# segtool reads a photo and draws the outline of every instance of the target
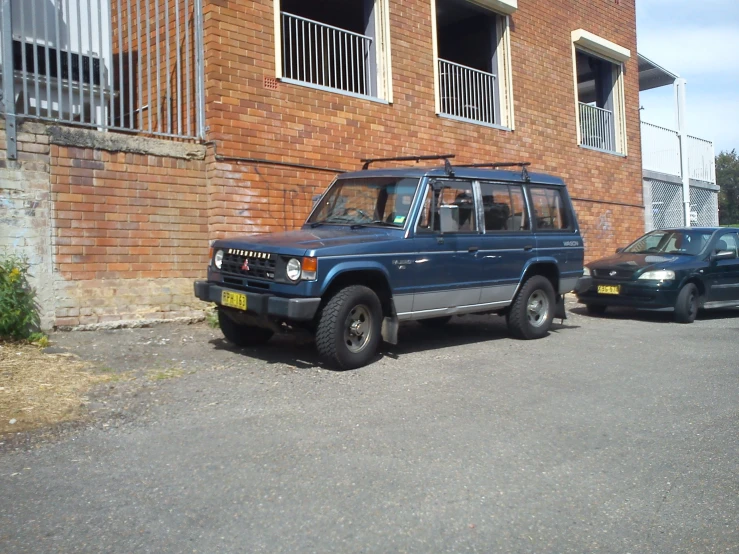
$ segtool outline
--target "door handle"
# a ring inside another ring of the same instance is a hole
[[[468,248],[468,252],[473,253],[480,251],[478,246],[471,246]]]
[[[533,250],[534,246],[532,245],[526,245],[523,247],[524,251],[529,251]]]

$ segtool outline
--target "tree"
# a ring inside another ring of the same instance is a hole
[[[719,203],[720,225],[739,224],[739,156],[735,149],[730,152],[721,152],[716,158],[716,171],[717,183],[721,188],[719,196]]]

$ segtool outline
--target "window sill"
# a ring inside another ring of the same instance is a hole
[[[465,123],[469,123],[475,125],[499,130],[508,132],[512,132],[512,129],[501,125],[487,123],[476,120],[447,114],[443,113],[437,112],[437,117]]]
[[[626,158],[626,155],[616,151],[612,151],[598,148],[580,144],[579,147],[583,149],[602,153],[622,158]]]
[[[355,93],[347,91],[306,82],[282,77],[278,79],[281,82],[287,84],[300,86],[322,91],[360,99],[382,104],[389,105],[390,103],[386,100],[377,97]]]

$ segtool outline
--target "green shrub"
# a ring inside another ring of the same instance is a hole
[[[13,339],[27,339],[38,329],[40,321],[35,301],[35,295],[27,280],[29,267],[27,259],[14,254],[0,253],[0,338]]]

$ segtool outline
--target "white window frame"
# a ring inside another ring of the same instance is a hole
[[[623,65],[631,56],[631,52],[627,49],[583,29],[579,29],[571,32],[575,99],[575,116],[577,135],[577,142],[580,147],[623,156],[628,156],[628,145],[626,127],[626,117],[624,83],[624,69]],[[613,111],[615,142],[615,151],[603,150],[583,145],[583,140],[580,119],[580,108],[578,84],[577,51],[603,59],[614,65],[613,84]]]
[[[490,124],[467,119],[462,120],[469,123],[511,131],[515,129],[511,56],[510,27],[509,15],[515,12],[517,8],[517,0],[467,0],[469,3],[484,7],[496,15],[496,35],[499,42],[496,46],[498,65],[497,69],[500,118],[500,124]],[[437,116],[450,119],[461,119],[441,112],[441,99],[438,48],[438,39],[436,9],[436,0],[431,0],[433,61],[434,75],[435,110]]]
[[[391,51],[389,7],[389,0],[375,0],[374,18],[375,16],[377,73],[376,78],[377,96],[363,95],[340,89],[327,87],[307,82],[285,78],[282,57],[283,45],[281,0],[273,0],[275,39],[275,73],[278,80],[293,84],[349,96],[387,103],[393,103]]]

